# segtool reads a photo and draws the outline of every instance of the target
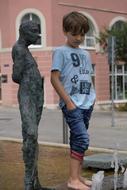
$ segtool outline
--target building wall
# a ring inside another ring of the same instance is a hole
[[[41,13],[44,17],[46,21],[46,30],[47,34],[46,36],[47,46],[51,46],[52,44],[52,5],[52,0],[45,0],[47,1],[41,0],[36,0],[38,1],[32,0],[25,1],[9,0],[2,0],[2,5],[4,8],[2,11],[2,16],[0,24],[1,26],[0,25],[2,32],[2,48],[10,48],[15,43],[16,39],[16,19],[21,12],[26,10],[28,9],[40,11]],[[6,16],[5,18],[5,14],[6,12]],[[1,15],[1,11],[0,13]],[[2,7],[1,8],[2,10]]]
[[[18,86],[14,83],[13,83],[11,78],[12,70],[11,48],[17,39],[16,27],[17,27],[16,23],[17,19],[22,12],[26,10],[32,10],[39,11],[42,15],[45,20],[45,32],[44,36],[45,40],[45,46],[42,48],[37,49],[37,48],[30,49],[34,57],[36,58],[40,71],[44,77],[45,81],[44,90],[45,88],[45,106],[50,107],[54,107],[58,102],[58,97],[55,92],[51,85],[50,80],[50,70],[52,62],[52,48],[60,45],[65,43],[65,38],[62,31],[62,19],[63,15],[71,11],[80,11],[82,12],[95,23],[97,31],[101,30],[105,26],[109,26],[113,20],[117,17],[122,17],[127,18],[127,0],[122,0],[122,4],[119,0],[116,0],[114,4],[114,0],[107,1],[103,0],[91,0],[93,1],[85,0],[87,1],[81,0],[76,1],[74,0],[37,0],[18,1],[16,0],[1,0],[0,13],[0,60],[1,72],[5,79],[7,74],[7,81],[2,82],[2,105],[17,105],[17,94]],[[109,67],[106,55],[100,53],[98,48],[95,50],[90,50],[92,61],[95,66],[95,84],[97,96],[97,103],[102,102],[109,101]]]
[[[42,51],[32,51],[33,56],[36,60],[38,64],[38,66],[42,76],[44,76],[44,92],[45,106],[49,107],[53,107],[58,101],[58,97],[55,92],[53,88],[50,83],[50,77],[51,59],[52,55],[51,51],[47,51],[46,50]],[[2,104],[5,105],[17,105],[17,97],[18,85],[12,81],[11,77],[12,75],[12,66],[13,64],[11,56],[11,52],[5,53],[7,52],[3,52],[0,57],[1,67],[1,71],[3,76],[7,76],[7,82],[3,82],[2,85]]]
[[[53,14],[53,21],[54,25],[52,30],[53,32],[53,44],[57,44],[56,45],[63,43],[64,37],[63,39],[62,28],[62,23],[61,23],[63,15],[71,11],[80,11],[87,15],[88,16],[92,17],[95,21],[99,29],[101,29],[105,26],[109,26],[109,25],[112,20],[113,19],[119,16],[123,16],[123,17],[127,18],[127,2],[126,0],[122,0],[122,4],[120,1],[116,0],[114,4],[114,1],[112,0],[108,1],[102,0],[90,0],[92,1],[86,0],[77,0],[79,1],[71,0],[53,0],[54,4],[53,5]],[[56,35],[56,30],[58,35]]]

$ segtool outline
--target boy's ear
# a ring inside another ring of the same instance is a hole
[[[63,27],[63,32],[65,36],[67,33]]]
[[[65,32],[64,30],[63,32],[66,37],[67,33],[66,30]]]

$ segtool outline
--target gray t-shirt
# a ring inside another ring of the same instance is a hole
[[[53,62],[51,70],[56,70],[60,71],[60,80],[65,90],[72,100],[76,106],[82,109],[89,109],[90,106],[94,103],[96,95],[95,96],[95,91],[92,82],[91,74],[93,71],[90,56],[88,52],[80,48],[72,48],[68,46],[67,47],[66,45],[55,48],[53,52]],[[60,103],[60,107],[63,107],[65,104],[63,100],[61,98]]]

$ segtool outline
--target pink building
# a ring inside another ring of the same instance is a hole
[[[119,27],[122,23],[127,21],[127,1],[125,0],[120,1],[118,0],[114,1],[114,0],[107,1],[103,0],[85,0],[87,1],[81,0],[36,0],[19,1],[15,0],[1,0],[0,5],[0,73],[1,77],[0,90],[0,97],[2,105],[17,105],[17,92],[18,86],[14,83],[12,81],[11,77],[12,69],[11,48],[12,46],[18,38],[18,30],[20,23],[26,20],[33,20],[39,24],[40,26],[42,36],[40,42],[36,45],[29,47],[34,57],[36,58],[39,68],[45,79],[45,107],[55,107],[58,103],[58,97],[55,92],[50,83],[50,72],[52,56],[52,48],[58,46],[64,43],[65,39],[62,30],[62,19],[63,15],[71,11],[77,11],[81,12],[86,15],[89,20],[90,24],[90,30],[86,35],[84,44],[82,44],[82,48],[87,49],[91,53],[94,71],[93,75],[97,96],[96,105],[109,105],[111,101],[111,68],[107,62],[107,58],[105,54],[103,54],[99,45],[96,41],[96,37],[98,36],[100,31],[105,27],[109,27],[110,28],[114,26]],[[127,64],[123,64],[119,65],[115,65],[114,82],[114,98],[116,103],[122,103],[127,102]]]

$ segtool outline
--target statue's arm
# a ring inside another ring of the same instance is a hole
[[[25,52],[23,48],[19,48],[15,47],[12,49],[12,54],[13,64],[14,62],[13,66],[12,75],[12,80],[17,83],[20,84],[20,83],[22,79],[24,69],[25,59]]]

